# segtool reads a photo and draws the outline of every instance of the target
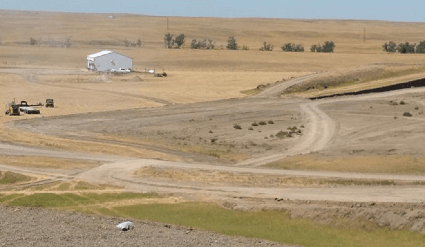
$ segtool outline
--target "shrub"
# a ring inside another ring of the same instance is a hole
[[[329,53],[334,52],[335,47],[335,43],[332,41],[324,41],[326,42],[322,45],[318,44],[319,45],[312,45],[310,49],[312,53],[313,52],[320,52]]]
[[[245,45],[243,45],[241,49],[244,50],[249,50],[249,47]]]
[[[398,48],[396,48],[399,53],[415,53],[415,50],[416,44],[409,44],[409,42],[404,42],[406,43],[401,43],[396,47]]]
[[[30,38],[30,44],[33,45],[37,44],[38,42],[35,38],[31,37]]]
[[[264,121],[261,121],[257,124],[262,125],[266,125],[268,124]]]
[[[391,53],[397,52],[396,51],[396,46],[397,46],[395,42],[391,41],[388,42],[390,43],[384,43],[382,46],[384,51]]]
[[[234,126],[234,128],[239,130],[242,129],[240,125],[238,124],[234,124],[233,128]]]
[[[274,124],[274,123],[271,119],[270,121],[269,119],[268,124]]]
[[[412,117],[412,114],[409,112],[405,112],[404,111],[403,116],[408,117]]]
[[[217,141],[217,139],[216,138],[212,138],[211,141],[211,143],[213,143]]]
[[[238,50],[238,46],[235,38],[233,37],[235,36],[230,36],[228,39],[228,43],[226,47],[227,49],[232,50]]]
[[[400,100],[400,105],[405,105],[406,103],[407,102],[401,101]]]
[[[304,52],[304,48],[302,44],[286,43],[280,48],[284,51],[287,52]]]
[[[250,126],[248,130],[253,130],[252,126],[251,128]]]
[[[259,50],[262,51],[272,51],[274,47],[273,45],[266,42],[264,42],[263,45]]]
[[[210,39],[209,40],[203,39],[204,40],[199,40],[193,39],[191,43],[191,49],[214,49],[215,47],[214,41]]]
[[[258,126],[259,125],[255,122],[250,125],[254,126]]]

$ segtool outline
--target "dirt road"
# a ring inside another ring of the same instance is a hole
[[[425,202],[424,186],[400,187],[367,186],[363,187],[350,186],[334,188],[298,188],[294,189],[268,188],[249,188],[233,186],[220,186],[202,185],[185,182],[156,181],[152,179],[135,178],[132,174],[139,168],[148,166],[169,167],[188,169],[203,169],[212,171],[217,170],[229,172],[241,172],[267,174],[275,174],[312,177],[321,177],[355,179],[371,179],[425,181],[424,176],[406,176],[344,173],[312,172],[255,169],[245,167],[250,166],[254,167],[292,155],[304,154],[325,149],[334,137],[335,129],[337,124],[320,108],[322,105],[340,102],[370,100],[391,96],[424,92],[425,89],[411,89],[375,94],[311,101],[288,98],[260,98],[269,95],[279,95],[270,89],[260,97],[209,102],[197,104],[169,106],[158,109],[141,110],[139,114],[133,110],[131,116],[125,111],[114,112],[113,117],[108,113],[97,113],[81,116],[77,115],[52,118],[47,122],[42,119],[34,119],[16,122],[14,126],[40,133],[72,138],[80,136],[94,140],[96,135],[108,131],[121,134],[138,135],[137,127],[144,126],[164,126],[171,134],[173,125],[186,126],[185,135],[191,127],[207,125],[204,131],[215,125],[214,132],[219,129],[218,125],[236,121],[249,124],[254,119],[274,117],[283,121],[299,121],[303,118],[306,125],[304,135],[281,144],[281,148],[264,153],[260,152],[261,156],[233,165],[222,166],[213,160],[206,163],[214,163],[214,165],[202,165],[198,162],[177,163],[155,160],[116,160],[107,158],[95,157],[85,154],[66,154],[59,152],[49,154],[47,150],[44,155],[55,155],[65,157],[76,157],[101,160],[111,162],[79,174],[74,177],[94,182],[105,182],[124,185],[129,189],[137,191],[149,191],[183,193],[206,195],[216,198],[240,196],[266,198],[273,197],[279,197],[289,199],[313,200],[351,201],[410,202]],[[246,133],[259,136],[268,129],[263,129],[256,132],[247,131],[242,135],[237,135],[235,130],[224,132],[229,138],[237,140],[244,140]],[[26,148],[5,145],[5,150],[10,150],[16,153],[25,153]],[[285,82],[289,85],[302,81],[302,79]],[[201,128],[192,133],[200,133]],[[75,132],[79,135],[66,135]],[[217,120],[211,125],[210,121]],[[122,122],[117,123],[116,118]],[[198,156],[201,161],[203,156]],[[275,89],[280,91],[282,87]],[[90,133],[96,133],[92,137]]]

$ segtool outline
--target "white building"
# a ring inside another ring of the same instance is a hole
[[[94,71],[104,72],[111,71],[117,71],[121,69],[132,69],[132,58],[122,55],[112,51],[105,50],[94,54],[88,55],[86,65],[87,69]]]

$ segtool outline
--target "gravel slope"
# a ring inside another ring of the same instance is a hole
[[[280,246],[287,247],[292,245],[286,245],[259,239],[252,239],[240,237],[232,237],[206,231],[170,225],[147,221],[131,221],[135,224],[135,229],[125,232],[121,231],[115,226],[120,222],[128,220],[118,218],[69,212],[63,212],[41,208],[29,208],[0,206],[0,246],[113,246]]]

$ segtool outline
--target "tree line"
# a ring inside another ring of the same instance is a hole
[[[412,43],[406,42],[397,44],[392,41],[387,42],[389,43],[385,42],[382,46],[384,52],[385,51],[389,53],[393,53],[398,52],[403,54],[408,53],[421,53],[421,54],[425,53],[425,41],[421,41],[420,43],[416,45],[416,43],[410,44]]]

